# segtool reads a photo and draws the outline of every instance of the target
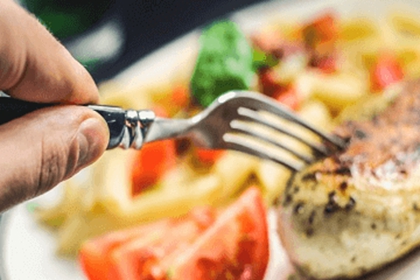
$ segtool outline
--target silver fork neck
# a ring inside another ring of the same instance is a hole
[[[191,129],[191,125],[194,123],[193,119],[176,119],[176,121],[172,119],[156,117],[153,122],[150,126],[146,134],[144,142],[146,143],[149,142],[171,138],[176,137],[180,135],[184,135]]]

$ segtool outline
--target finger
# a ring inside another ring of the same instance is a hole
[[[84,104],[89,103],[94,103],[98,101],[98,93],[96,85],[90,75],[52,35],[33,17],[11,0],[2,0],[0,4],[0,89],[5,91],[12,96],[16,98],[39,102],[76,103]]]
[[[39,110],[0,126],[0,139],[2,139],[0,147],[0,169],[3,173],[0,177],[0,212],[18,203],[46,192],[63,180],[75,174],[81,169],[96,160],[106,148],[109,137],[106,122],[95,112],[81,106],[71,106],[67,105],[53,107]]]

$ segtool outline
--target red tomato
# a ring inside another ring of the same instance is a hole
[[[267,266],[269,253],[268,234],[266,222],[266,213],[260,192],[257,188],[252,187],[247,190],[236,202],[225,210],[210,229],[203,234],[184,254],[176,259],[169,271],[170,279],[175,280],[200,280],[233,279],[260,280],[264,278],[265,271]]]
[[[378,59],[370,71],[371,87],[373,91],[379,91],[384,89],[388,86],[402,80],[404,76],[402,67],[396,58],[396,57],[388,53],[384,53],[378,57]]]
[[[108,234],[84,243],[80,253],[80,262],[85,273],[90,280],[189,280],[237,279],[250,280],[263,279],[268,261],[268,234],[266,222],[266,213],[259,189],[252,187],[242,194],[240,198],[230,206],[219,213],[209,207],[197,208],[185,217],[177,219],[173,218],[152,224]]]
[[[297,94],[294,88],[290,87],[285,90],[284,89],[280,90],[273,95],[273,98],[284,105],[288,107],[292,110],[296,110],[300,107],[300,102]]]
[[[338,34],[338,30],[335,16],[331,13],[327,13],[317,18],[303,28],[303,33],[305,41],[309,47],[316,47],[317,44],[322,43],[329,41],[335,40]]]
[[[277,82],[275,71],[271,68],[264,68],[266,69],[261,69],[259,73],[259,83],[260,89],[262,93],[268,96],[271,96],[280,90],[282,90],[284,87]]]
[[[188,88],[184,86],[175,86],[172,90],[171,99],[172,105],[173,105],[179,108],[184,108],[188,106],[190,99]]]
[[[197,160],[199,164],[207,165],[211,165],[215,163],[225,152],[224,150],[212,150],[199,148],[195,148],[194,155]]]
[[[135,280],[148,279],[153,280],[162,279],[166,279],[166,272],[170,264],[177,257],[201,235],[206,230],[212,225],[216,218],[216,214],[215,210],[209,207],[200,207],[195,209],[187,216],[180,218],[172,218],[146,225],[142,225],[133,229],[120,230],[88,241],[82,246],[79,257],[82,268],[89,280]]]
[[[168,139],[170,140],[165,140],[147,143],[136,153],[132,166],[131,180],[132,184],[132,196],[136,195],[140,193],[144,190],[156,184],[158,181],[166,171],[172,168],[176,165],[176,160],[177,156],[176,149],[176,144],[174,139]]]
[[[164,232],[169,229],[171,225],[168,220],[163,221],[148,225],[144,225],[131,229],[114,232],[91,240],[84,243],[79,253],[79,260],[82,268],[89,280],[112,280],[117,279],[111,265],[111,252],[116,248],[134,239],[139,238],[145,240],[150,239],[151,235],[154,238],[158,238],[159,234],[163,236]]]
[[[174,223],[172,227],[164,234],[158,235],[154,238],[150,239],[141,238],[135,239],[122,245],[111,252],[111,262],[110,264],[113,268],[114,279],[129,280],[154,279],[152,280],[162,279],[166,279],[166,273],[170,263],[182,253],[188,247],[207,229],[211,222],[203,223],[192,218],[179,223]],[[178,253],[174,254],[175,250]]]
[[[146,189],[156,184],[158,181],[166,171],[172,168],[176,165],[177,152],[176,151],[176,143],[174,139],[170,139],[168,140],[163,140],[144,144],[141,150],[137,151],[131,166],[132,170],[131,172],[132,194],[134,196],[140,193]],[[156,106],[152,109],[158,117],[168,117],[168,113],[162,106]]]

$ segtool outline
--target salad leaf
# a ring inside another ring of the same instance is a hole
[[[211,25],[203,31],[200,40],[200,49],[191,82],[191,91],[193,95],[201,105],[206,107],[212,103],[217,97],[230,90],[241,90],[249,88],[254,74],[253,65],[253,51],[248,41],[237,25],[233,22],[225,20],[216,22]]]

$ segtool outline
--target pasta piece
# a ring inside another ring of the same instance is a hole
[[[149,108],[152,103],[151,97],[153,97],[142,89],[140,92],[140,88],[131,89],[127,89],[122,85],[116,82],[111,81],[109,82],[103,83],[99,86],[99,90],[101,95],[101,104],[116,106],[119,106],[125,108],[133,108],[138,109],[145,108]]]
[[[359,79],[351,74],[343,73],[332,75],[327,75],[318,73],[316,78],[313,82],[313,96],[326,104],[330,108],[332,112],[337,113],[347,106],[354,103],[363,96],[368,93],[368,82]]]
[[[57,254],[69,257],[75,257],[83,242],[89,239],[117,229],[126,227],[129,225],[105,212],[101,213],[77,213],[69,217],[63,225],[59,229],[57,235]]]
[[[413,37],[420,37],[420,24],[419,15],[415,15],[411,12],[409,12],[405,11],[405,12],[398,11],[389,15],[388,20],[390,24],[395,30],[401,34],[406,35]]]
[[[119,211],[131,203],[131,183],[129,174],[131,159],[134,153],[133,151],[126,151],[118,149],[114,149],[106,152],[102,157],[95,165],[92,174],[93,181],[89,191],[92,192],[93,199],[91,207],[93,207],[97,204],[101,205],[108,209],[110,212]]]
[[[82,197],[82,190],[76,186],[69,184],[65,184],[63,187],[63,193],[60,201],[56,205],[49,207],[40,207],[35,210],[35,214],[38,221],[46,225],[54,228],[58,228],[70,217],[74,215],[78,211],[79,203]]]
[[[221,158],[216,162],[214,168],[213,166],[214,174],[219,178],[221,186],[220,195],[221,203],[223,200],[225,201],[230,198],[240,190],[240,189],[249,178],[253,172],[258,163],[258,159],[254,157],[244,154],[237,152],[229,151]]]
[[[187,187],[170,189],[158,189],[146,192],[133,199],[131,204],[127,204],[124,208],[111,214],[128,223],[136,223],[153,221],[161,218],[179,216],[185,214],[195,206],[204,205],[214,205],[220,200],[221,188],[220,180],[215,174],[211,174],[199,178],[191,182]]]
[[[302,53],[298,53],[300,54],[295,54],[285,58],[284,60],[276,66],[274,68],[276,75],[282,83],[290,83],[302,74],[305,70],[307,66],[309,58],[306,54]]]
[[[339,32],[339,39],[346,41],[357,41],[375,37],[379,35],[379,28],[377,22],[366,18],[354,18],[340,23],[338,28]]]

